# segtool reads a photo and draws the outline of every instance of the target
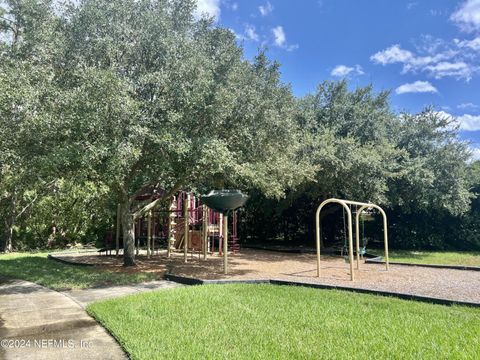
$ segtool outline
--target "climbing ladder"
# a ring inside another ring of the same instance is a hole
[[[216,245],[219,253],[222,254],[223,232],[223,215],[198,203],[198,201],[192,197],[188,203],[188,224],[189,238],[188,249],[195,251],[203,251],[203,237],[206,236],[207,252],[211,254],[215,252]],[[186,195],[182,193],[177,197],[173,197],[172,201],[169,207],[169,223],[168,239],[169,253],[176,250],[183,249],[185,244],[185,218],[184,214],[185,210],[183,207],[186,202]],[[231,216],[232,221],[229,227],[228,246],[228,250],[234,253],[240,252],[240,246],[237,231],[237,215],[235,211]],[[206,225],[206,229],[202,228]]]

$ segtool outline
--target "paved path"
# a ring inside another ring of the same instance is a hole
[[[81,306],[67,296],[27,281],[12,280],[0,283],[0,337],[3,341],[0,350],[0,358],[7,359],[70,359],[126,359],[126,356],[121,348],[105,329],[89,316]]]
[[[180,285],[167,281],[158,281],[129,286],[121,286],[67,291],[60,293],[30,282],[18,280],[0,280],[0,341],[4,340],[0,347],[0,359],[17,359],[28,360],[33,359],[64,360],[127,359],[126,355],[110,334],[85,312],[84,308],[89,302],[146,291],[174,287]]]
[[[125,296],[141,292],[173,288],[178,287],[183,285],[171,281],[162,280],[158,281],[154,281],[136,284],[120,286],[104,287],[83,289],[63,291],[62,293],[77,302],[80,306],[85,307],[90,303],[97,301],[118,297]]]

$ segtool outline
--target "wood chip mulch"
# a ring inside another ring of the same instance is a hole
[[[247,249],[242,249],[241,253],[229,255],[229,275],[223,275],[223,258],[216,255],[209,255],[206,262],[200,254],[189,254],[187,264],[184,263],[183,253],[175,253],[171,258],[167,258],[166,252],[162,251],[148,259],[144,250],[137,258],[137,267],[122,267],[122,257],[91,254],[83,254],[61,255],[62,259],[77,262],[92,263],[100,267],[119,272],[132,272],[136,271],[162,273],[168,272],[176,275],[204,279],[277,279],[302,282],[351,287],[431,297],[456,301],[462,301],[480,303],[480,271],[450,269],[430,268],[412,266],[390,265],[390,270],[386,272],[385,265],[361,263],[360,269],[355,272],[355,282],[350,281],[349,270],[349,265],[340,257],[322,256],[321,277],[316,277],[316,256],[312,254],[296,254]]]

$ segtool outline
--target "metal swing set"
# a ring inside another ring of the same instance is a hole
[[[348,233],[348,257],[350,268],[350,277],[351,281],[355,281],[354,266],[354,258],[352,220],[352,212],[350,207],[353,205],[357,207],[355,218],[355,232],[356,236],[355,240],[356,254],[356,269],[360,270],[360,257],[361,253],[360,244],[360,217],[363,211],[367,209],[376,209],[381,213],[383,218],[385,262],[387,272],[389,269],[388,244],[387,217],[383,209],[376,204],[359,202],[355,201],[331,198],[322,202],[318,207],[316,213],[316,238],[317,260],[317,276],[320,277],[320,265],[321,261],[320,256],[320,248],[321,228],[320,215],[321,211],[325,205],[332,203],[340,204],[343,208],[344,214],[347,213]]]

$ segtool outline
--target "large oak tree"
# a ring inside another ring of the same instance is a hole
[[[210,19],[197,20],[193,17],[194,1],[174,0],[109,1],[103,0],[83,0],[68,11],[65,20],[65,44],[63,58],[58,62],[57,83],[62,91],[56,111],[57,147],[55,151],[62,164],[78,176],[105,183],[114,190],[121,206],[125,265],[134,265],[133,214],[139,210],[134,199],[146,186],[157,186],[165,190],[165,199],[182,188],[203,191],[212,186],[258,187],[268,195],[281,195],[285,187],[301,179],[308,169],[297,158],[297,133],[292,114],[295,103],[289,87],[281,83],[277,63],[271,63],[262,52],[252,61],[245,60],[232,31],[215,27]]]

